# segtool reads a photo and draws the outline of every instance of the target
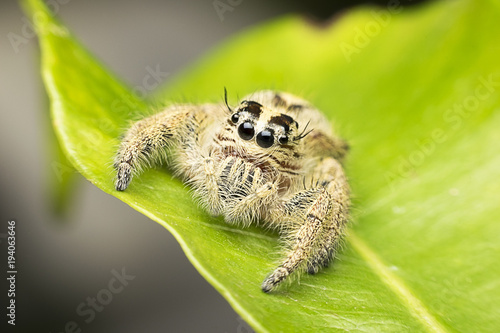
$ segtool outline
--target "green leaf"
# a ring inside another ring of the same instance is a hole
[[[278,236],[255,228],[242,229],[224,224],[223,219],[211,217],[193,204],[188,190],[167,171],[160,168],[148,171],[135,179],[126,192],[113,190],[112,160],[122,132],[133,120],[150,113],[151,105],[139,99],[80,46],[63,26],[55,20],[40,1],[30,0],[25,3],[28,11],[37,16],[36,25],[42,51],[42,72],[50,99],[54,128],[68,159],[92,183],[163,225],[174,235],[195,267],[257,331],[382,331],[491,332],[500,327],[500,272],[499,268],[500,238],[500,130],[500,63],[498,59],[500,48],[500,5],[495,0],[437,1],[415,9],[365,7],[351,11],[327,27],[314,27],[295,16],[284,17],[239,35],[217,48],[157,96],[163,101],[180,102],[179,96],[188,96],[191,102],[221,102],[223,86],[228,88],[232,102],[253,90],[268,88],[285,90],[304,96],[325,112],[353,148],[346,165],[354,193],[353,224],[342,251],[334,265],[316,276],[302,276],[299,282],[272,294],[261,293],[260,283],[278,262]]]

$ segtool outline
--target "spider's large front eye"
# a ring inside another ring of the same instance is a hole
[[[238,132],[240,137],[245,140],[251,140],[254,136],[255,132],[253,124],[251,122],[245,121],[247,122],[243,122],[238,128]]]
[[[258,133],[258,134],[256,138],[257,143],[260,147],[267,148],[271,147],[274,143],[273,129],[266,129]]]

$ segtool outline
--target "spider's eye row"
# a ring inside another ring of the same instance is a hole
[[[287,144],[289,139],[288,140],[288,136],[280,136],[278,140],[280,144],[284,144],[283,145]]]
[[[251,122],[247,121],[246,121],[239,125],[238,129],[238,133],[240,137],[244,140],[250,140],[254,137],[255,131],[254,126]]]
[[[257,143],[260,147],[264,148],[268,148],[271,147],[274,143],[273,129],[265,129],[259,133],[258,134],[256,138]]]
[[[231,117],[231,121],[235,124],[239,121],[239,115],[238,113],[234,113]]]

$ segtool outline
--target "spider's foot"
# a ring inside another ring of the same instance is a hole
[[[321,267],[316,265],[314,266],[310,265],[312,266],[308,266],[307,271],[308,274],[313,275],[319,272],[320,268]]]
[[[115,185],[116,190],[120,191],[124,191],[128,186],[130,182],[132,177],[130,164],[126,163],[121,163],[118,168],[117,173],[117,177]]]
[[[267,293],[271,291],[277,287],[279,283],[283,281],[289,274],[288,270],[282,267],[279,267],[270,275],[263,282],[261,287],[263,291]]]

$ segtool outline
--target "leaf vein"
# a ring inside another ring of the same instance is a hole
[[[363,257],[374,272],[403,302],[407,307],[412,315],[421,322],[426,329],[431,332],[445,333],[447,331],[437,318],[433,316],[421,300],[417,298],[399,277],[392,272],[369,246],[351,230],[349,234],[349,241],[358,253]]]

